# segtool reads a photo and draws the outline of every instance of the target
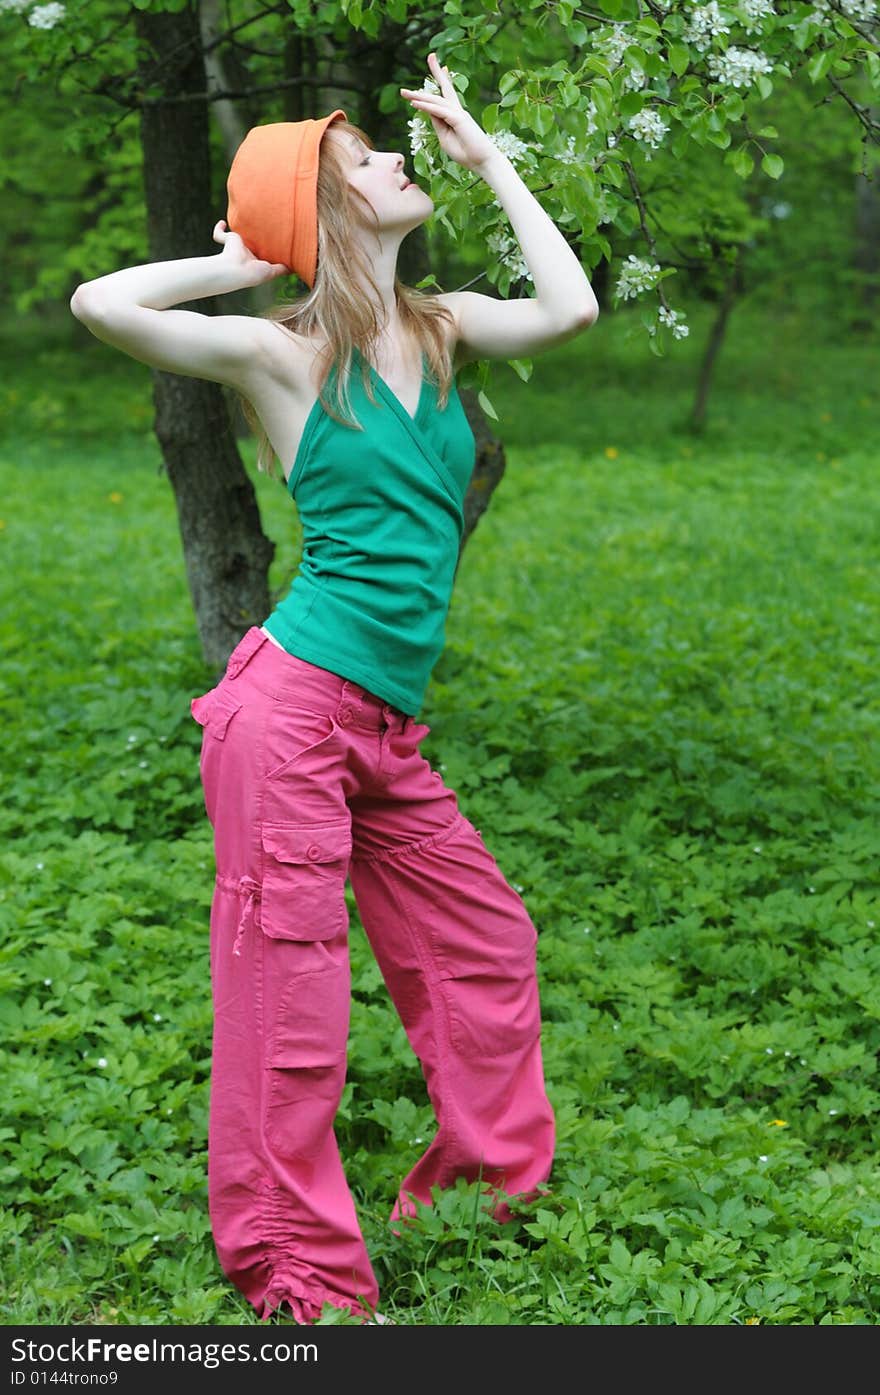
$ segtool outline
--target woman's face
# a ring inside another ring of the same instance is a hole
[[[380,229],[410,230],[425,220],[434,209],[431,197],[415,183],[410,182],[404,167],[404,156],[399,153],[379,151],[367,147],[360,138],[349,132],[344,135],[344,145],[349,183],[365,197],[376,213]]]

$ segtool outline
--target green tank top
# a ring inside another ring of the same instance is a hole
[[[433,666],[442,651],[453,580],[464,525],[463,500],[475,465],[475,441],[454,381],[442,412],[422,354],[422,392],[413,418],[370,364],[375,403],[371,403],[361,382],[359,351],[355,348],[350,390],[352,406],[363,431],[334,420],[317,399],[308,417],[287,484],[303,527],[302,557],[288,593],[275,607],[263,626],[290,653],[355,682],[406,714],[418,716]]]

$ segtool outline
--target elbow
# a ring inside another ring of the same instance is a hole
[[[599,314],[599,307],[597,302],[594,301],[582,307],[577,313],[575,322],[578,330],[583,330],[591,327],[597,321]]]
[[[82,321],[96,318],[96,313],[94,301],[90,297],[86,287],[88,283],[83,283],[76,288],[71,296],[69,304],[72,314],[78,319]]]

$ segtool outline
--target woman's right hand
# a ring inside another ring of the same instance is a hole
[[[228,229],[225,219],[221,219],[215,225],[213,232],[213,239],[222,245],[221,257],[229,266],[231,276],[235,277],[237,286],[242,287],[259,285],[284,274],[291,275],[291,269],[284,264],[274,264],[257,258],[246,245],[238,234]]]

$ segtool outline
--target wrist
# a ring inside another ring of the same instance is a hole
[[[478,174],[490,184],[495,177],[511,167],[511,163],[508,156],[499,149],[493,145],[492,149],[485,158],[473,167],[473,172]]]

